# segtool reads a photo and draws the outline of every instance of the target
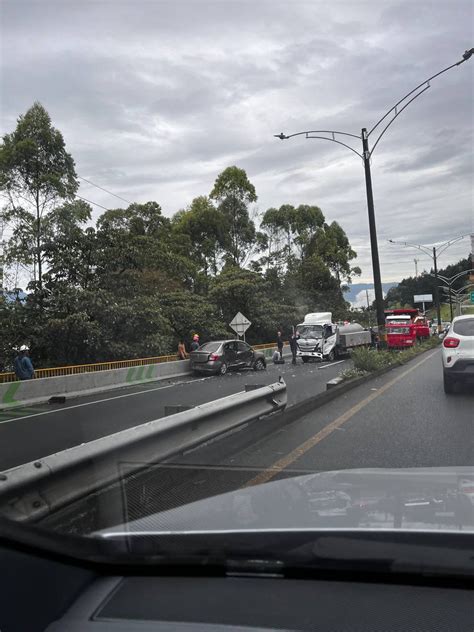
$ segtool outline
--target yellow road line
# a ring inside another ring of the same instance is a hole
[[[244,485],[246,487],[266,483],[323,440],[344,424],[362,409],[375,399],[384,393],[395,384],[432,357],[438,351],[435,351],[424,358],[397,376],[356,404],[351,408],[331,422],[321,430],[301,444],[291,452],[263,471]]]

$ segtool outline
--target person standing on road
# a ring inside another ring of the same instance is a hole
[[[372,326],[369,329],[371,337],[371,346],[372,348],[376,348],[376,333]]]
[[[19,354],[15,357],[14,362],[14,370],[16,375],[19,380],[28,380],[34,378],[34,368],[32,364],[31,360],[29,356],[29,349],[26,345],[22,345],[20,348]]]
[[[188,354],[186,350],[185,343],[183,339],[181,339],[178,344],[178,348],[177,355],[179,360],[184,360],[188,358]]]
[[[284,342],[282,336],[281,330],[278,330],[277,333],[277,348],[280,355],[280,359],[283,359],[283,350]]]
[[[198,334],[194,334],[193,338],[193,342],[191,344],[191,351],[196,351],[199,347],[200,346],[199,341],[199,336]]]
[[[292,353],[292,364],[296,365],[296,356],[298,347],[297,342],[300,336],[299,337],[299,332],[293,328],[293,331],[289,341],[290,348]]]

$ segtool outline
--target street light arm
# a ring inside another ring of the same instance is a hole
[[[433,257],[432,252],[430,248],[422,245],[417,244],[413,244],[406,242],[400,242],[389,239],[389,243],[391,243],[395,245],[401,245],[409,247],[413,247],[418,249],[423,252],[427,253],[432,259]]]
[[[342,135],[356,138],[360,140],[361,136],[349,133],[331,130],[310,130],[287,135],[282,132],[274,136],[282,140],[286,140],[296,136],[303,135],[308,139],[318,139],[330,141],[346,147],[362,159],[363,159],[363,155],[355,150],[354,148],[343,142],[336,139],[334,135]],[[321,136],[318,134],[331,134],[331,137]]]
[[[361,140],[361,136],[356,134],[333,130],[307,130],[309,131],[304,131],[287,135],[282,132],[279,134],[273,135],[282,140],[286,140],[296,136],[303,135],[313,134],[330,134],[334,137],[335,134],[349,136]]]
[[[335,139],[325,137],[321,136],[308,136],[307,134],[306,138],[311,139],[316,139],[327,140],[341,145],[349,149],[350,150],[362,159],[363,159],[363,155],[355,150],[355,149],[345,143],[342,142]]]
[[[456,274],[451,277],[446,277],[438,273],[437,278],[438,278],[445,282],[446,284],[451,286],[454,282],[456,280],[462,276],[469,273],[474,272],[474,268],[472,269],[468,269]],[[436,275],[429,273],[429,276],[436,278]]]
[[[361,136],[349,133],[330,130],[310,130],[287,135],[282,132],[273,136],[282,140],[286,140],[296,136],[303,135],[308,139],[318,139],[330,141],[346,147],[363,160],[363,155],[347,144],[334,138],[337,135],[342,135],[356,138],[360,140]],[[331,134],[331,137],[321,136],[318,134]]]
[[[461,240],[467,236],[469,234],[465,234],[458,237],[448,241],[441,245],[437,250],[437,254],[440,255],[448,248],[453,244]]]
[[[466,274],[474,272],[474,269],[471,269],[460,272],[452,277],[451,278],[452,282],[453,282],[462,276]]]
[[[461,294],[461,292],[464,292],[469,287],[474,287],[474,283],[469,283],[463,287],[459,288],[459,290],[456,290],[452,287],[449,288],[449,290],[443,285],[438,286],[444,288],[445,292],[451,292],[454,294]]]
[[[398,106],[423,86],[439,76],[444,73],[451,69],[460,65],[469,59],[474,53],[474,48],[469,50],[468,50],[463,54],[463,58],[457,62],[440,71],[427,79],[423,81],[419,84],[402,98],[384,114],[368,133],[369,137],[375,129],[394,111],[397,112]]]
[[[395,114],[379,135],[370,152],[371,157],[373,153],[380,140],[387,130],[400,114],[405,110],[408,105],[425,92],[430,88],[430,84],[428,83],[425,88],[418,93],[411,99],[398,111],[396,107],[391,109],[395,111]],[[374,127],[369,134],[375,129]]]
[[[474,283],[469,283],[471,284],[468,284],[458,290],[452,289],[453,292],[459,295],[460,293],[465,291],[469,288],[474,287]]]

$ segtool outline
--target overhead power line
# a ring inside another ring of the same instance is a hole
[[[129,204],[132,204],[132,202],[116,194],[105,188],[100,186],[85,178],[79,175],[78,177],[82,180],[95,187]]]
[[[85,198],[81,196],[76,194],[75,198],[76,197],[88,203],[99,207],[107,211],[109,210],[111,210],[106,207],[102,205]]]

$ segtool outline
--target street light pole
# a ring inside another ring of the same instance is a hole
[[[439,296],[438,279],[437,256],[436,248],[437,247],[433,246],[433,253],[434,275],[436,280],[435,293],[435,298],[437,313],[437,318],[438,330],[441,326],[441,309]]]
[[[435,287],[442,287],[446,293],[446,287],[448,288],[449,296],[449,300],[451,320],[452,322],[453,317],[452,296],[454,292],[456,298],[459,296],[460,292],[464,291],[471,287],[472,284],[468,284],[461,288],[456,290],[452,287],[456,280],[463,276],[465,274],[472,273],[474,269],[470,268],[472,269],[465,270],[452,276],[453,277],[446,277],[438,274],[436,269],[436,275],[431,276],[435,276],[436,280],[441,279],[445,285]]]
[[[377,322],[383,337],[383,332],[385,324],[383,298],[377,240],[370,163],[371,157],[379,142],[387,130],[403,111],[416,99],[429,89],[431,85],[431,81],[453,68],[458,67],[474,55],[474,47],[462,54],[462,59],[438,72],[422,82],[408,93],[389,109],[369,131],[363,127],[361,136],[351,133],[333,130],[310,130],[287,135],[282,132],[273,136],[282,140],[287,140],[294,137],[303,135],[308,139],[316,139],[330,141],[345,147],[362,159],[364,165],[369,221],[370,238],[372,251],[372,263],[374,279],[374,286],[377,310]],[[362,141],[363,150],[362,154],[347,143],[339,139],[342,135],[345,140],[357,138]],[[368,139],[382,123],[385,125],[370,149]]]
[[[450,287],[449,293],[449,297],[450,315],[450,320],[452,323],[453,317],[453,313],[452,296],[452,292]]]
[[[362,127],[362,135],[363,157],[365,176],[369,225],[374,286],[376,305],[377,324],[380,332],[384,329],[385,321],[383,295],[378,248],[373,195],[370,160],[370,156],[367,129]]]
[[[438,281],[440,278],[443,282],[447,282],[446,278],[438,274],[437,257],[453,244],[463,239],[468,234],[465,234],[441,244],[437,249],[436,246],[431,247],[420,244],[411,244],[413,243],[395,241],[391,239],[387,240],[392,244],[416,248],[431,257],[433,261],[434,275],[436,282],[434,293],[435,295],[435,302],[437,313],[438,328],[440,329],[441,323],[441,310],[438,285]],[[464,272],[451,278],[453,279],[459,278]]]

